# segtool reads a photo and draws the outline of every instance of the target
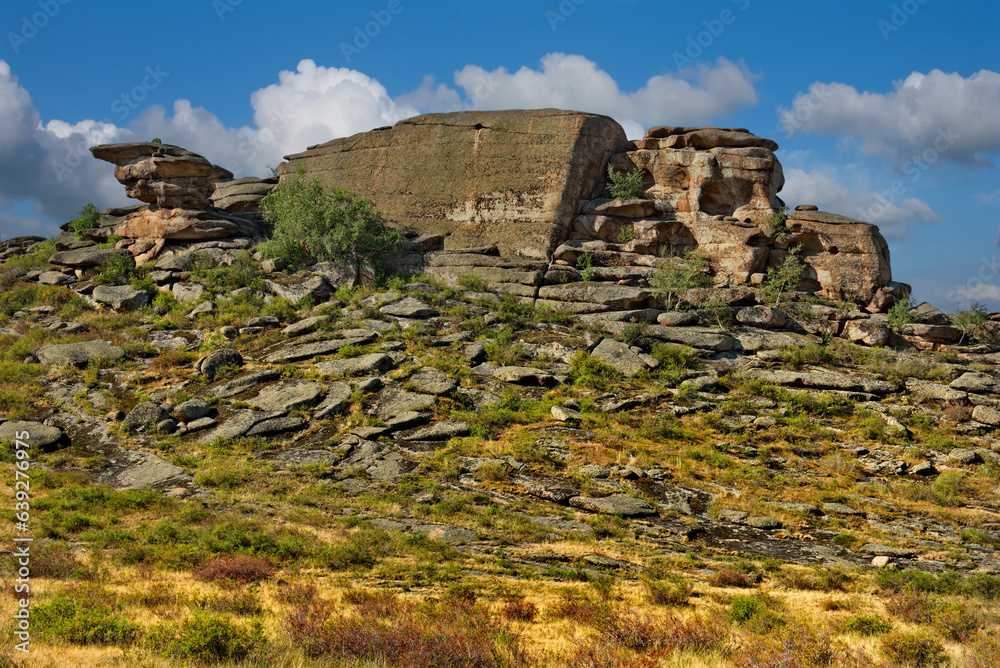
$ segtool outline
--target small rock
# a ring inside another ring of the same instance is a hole
[[[211,353],[200,359],[196,364],[196,368],[210,381],[215,380],[221,372],[227,369],[242,367],[244,363],[243,359],[239,352],[233,349],[224,348]]]
[[[555,419],[562,422],[579,423],[582,419],[582,415],[579,411],[563,406],[555,405],[551,407],[550,412]]]
[[[166,418],[166,413],[160,404],[156,402],[148,401],[139,404],[128,414],[122,424],[129,430],[133,431],[141,428],[147,425],[157,425]]]
[[[932,462],[927,461],[916,465],[909,469],[909,473],[913,475],[930,476],[938,475],[938,471]]]
[[[654,516],[658,514],[655,508],[643,500],[623,494],[614,494],[609,496],[600,498],[577,496],[569,499],[569,505],[594,512],[630,518]]]
[[[328,320],[328,316],[320,316],[306,318],[293,324],[289,325],[282,330],[283,334],[289,337],[296,337],[311,333]]]
[[[383,314],[401,318],[414,319],[427,319],[436,317],[440,315],[439,311],[431,307],[418,299],[412,297],[408,297],[396,303],[382,307],[378,310]]]
[[[265,388],[255,397],[249,400],[249,404],[266,411],[287,412],[297,408],[310,407],[314,405],[319,401],[323,394],[322,386],[315,382],[288,382],[269,386]]]
[[[871,566],[878,568],[883,568],[888,566],[893,562],[889,556],[882,555],[884,556],[877,556],[872,559]]]
[[[45,452],[55,450],[64,440],[64,433],[57,427],[31,421],[14,420],[0,424],[0,441],[8,441],[12,443],[19,441],[36,447]]]
[[[178,421],[171,418],[167,418],[156,424],[157,433],[170,435],[174,433],[178,427]]]
[[[607,479],[610,475],[610,470],[604,466],[596,465],[585,465],[580,467],[579,473],[584,476],[596,479]]]
[[[775,518],[767,516],[754,516],[756,517],[751,517],[746,520],[747,525],[761,530],[770,531],[778,530],[783,528],[782,522]]]
[[[171,289],[171,291],[176,299],[181,302],[195,302],[202,299],[205,295],[206,291],[204,287],[198,284],[190,284],[174,283]]]
[[[670,327],[679,327],[695,325],[699,322],[699,318],[696,313],[689,311],[683,312],[668,312],[662,313],[657,316],[657,324]]]
[[[225,338],[231,340],[237,338],[239,335],[239,331],[236,327],[230,326],[224,326],[220,328],[219,333]]]
[[[61,272],[53,271],[44,271],[39,274],[36,279],[39,284],[46,285],[68,285],[76,282],[76,276],[65,274]]]
[[[635,352],[628,345],[606,337],[590,354],[614,369],[626,377],[631,377],[655,367],[647,357]]]
[[[264,437],[273,436],[303,429],[307,425],[306,421],[300,418],[290,417],[282,417],[263,421],[253,426],[247,433],[247,437]]]
[[[208,403],[199,398],[195,398],[177,405],[174,409],[173,414],[183,422],[188,422],[202,418],[209,414],[212,410]]]
[[[980,464],[984,462],[981,456],[973,450],[960,448],[951,451],[948,456],[949,461],[957,464],[966,465]]]
[[[537,368],[516,366],[506,366],[494,369],[493,374],[494,377],[505,382],[522,385],[535,385],[545,387],[554,387],[557,383],[556,377]]]
[[[895,558],[912,558],[916,556],[915,552],[911,550],[903,548],[899,548],[878,544],[869,543],[862,546],[859,550],[860,552],[877,556],[883,556]]]
[[[212,312],[215,308],[213,303],[209,301],[204,301],[192,310],[188,315],[189,319],[194,319],[198,316],[204,314]]]
[[[739,310],[736,317],[738,322],[750,326],[771,329],[781,328],[786,324],[787,318],[784,312],[777,308],[765,306],[755,306],[743,308]]]
[[[193,432],[215,427],[218,422],[214,419],[209,417],[203,417],[192,421],[185,424],[188,432]]]

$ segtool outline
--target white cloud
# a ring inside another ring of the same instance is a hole
[[[914,72],[903,80],[894,82],[894,90],[887,93],[860,92],[847,84],[814,82],[807,92],[795,96],[791,109],[779,108],[779,126],[790,136],[802,131],[838,136],[848,143],[857,143],[861,151],[867,155],[884,158],[900,171],[921,169],[919,162],[932,163],[942,159],[956,163],[990,166],[989,154],[1000,151],[1000,124],[996,121],[1000,100],[1000,73],[984,69],[967,77],[935,69],[926,74]]]
[[[728,115],[740,108],[756,104],[758,99],[753,85],[758,76],[750,73],[745,64],[735,64],[722,57],[712,66],[701,64],[674,74],[659,75],[649,79],[643,87],[633,92],[622,91],[613,77],[584,56],[552,53],[542,57],[540,70],[523,67],[512,74],[502,67],[489,71],[472,64],[455,73],[455,82],[464,91],[468,104],[480,109],[528,109],[549,107],[599,113],[615,117],[633,138],[645,128],[659,124],[703,123],[710,118]]]
[[[639,136],[650,124],[700,122],[757,102],[753,75],[742,65],[720,58],[713,67],[703,64],[680,73],[653,77],[633,92],[622,91],[611,76],[585,57],[555,53],[543,57],[540,70],[523,68],[512,74],[501,68],[491,71],[470,64],[454,74],[456,89],[427,77],[413,91],[393,99],[379,81],[352,69],[320,66],[311,60],[301,60],[294,71],[280,71],[277,82],[250,94],[254,126],[229,127],[211,112],[184,99],[176,100],[169,111],[158,105],[133,113],[127,128],[93,120],[44,120],[6,62],[0,60],[0,207],[8,207],[14,202],[28,202],[40,218],[62,222],[70,219],[89,200],[103,207],[129,203],[109,164],[94,160],[87,149],[95,144],[147,140],[154,137],[193,150],[240,176],[265,174],[266,165],[276,166],[284,155],[306,149],[310,145],[388,125],[423,112],[470,109],[533,108],[556,107],[611,115],[621,122],[630,136]],[[0,235],[26,226],[8,217],[0,220]]]
[[[978,201],[984,204],[990,204],[999,200],[1000,200],[1000,190],[996,190],[991,192],[982,192],[974,194],[974,198]]]
[[[844,215],[877,224],[884,236],[891,238],[903,238],[908,227],[914,224],[930,224],[942,222],[942,218],[924,202],[916,198],[902,196],[890,198],[880,194],[849,189],[840,183],[834,174],[822,171],[809,171],[794,168],[785,170],[785,185],[779,196],[792,208],[800,204],[814,204],[821,210]]]

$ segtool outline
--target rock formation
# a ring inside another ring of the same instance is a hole
[[[781,264],[789,247],[801,245],[806,266],[799,288],[826,298],[846,301],[882,313],[909,289],[891,281],[888,247],[875,225],[819,211],[798,211],[789,216],[785,233],[773,225],[785,205],[777,195],[785,182],[775,142],[739,128],[654,127],[640,140],[626,142],[622,128],[607,117],[553,110],[433,114],[402,121],[395,126],[338,139],[289,157],[278,169],[285,180],[300,168],[330,185],[351,189],[373,200],[391,222],[411,231],[415,256],[406,262],[454,282],[464,275],[478,276],[497,288],[522,297],[543,298],[541,292],[565,293],[558,285],[583,279],[645,289],[662,256],[678,256],[696,248],[707,255],[716,285],[760,284],[769,268]],[[600,199],[608,166],[623,173],[641,169],[645,181],[635,200]],[[589,267],[586,276],[576,268],[583,257]]]
[[[255,203],[274,186],[258,179],[251,193],[230,192],[219,201],[242,215],[238,216],[217,207],[213,199],[220,184],[232,183],[232,174],[197,154],[173,145],[149,142],[94,146],[90,149],[94,157],[115,164],[115,176],[125,187],[128,195],[149,205],[106,210],[100,227],[82,231],[83,235],[93,240],[104,240],[113,235],[123,238],[117,246],[132,250],[138,265],[151,260],[165,250],[178,251],[191,248],[191,242],[210,246],[199,250],[226,250],[248,246],[263,237],[259,217],[244,215],[259,210]],[[247,243],[220,242],[210,242],[224,239],[245,239]],[[252,195],[236,201],[238,193]]]
[[[532,111],[460,112],[419,116],[384,128],[314,146],[302,153],[288,156],[278,170],[286,180],[301,166],[309,175],[372,199],[390,221],[424,235],[446,234],[445,247],[459,249],[497,245],[502,254],[546,261],[555,247],[566,237],[582,202],[592,199],[600,192],[608,159],[627,145],[623,129],[613,120],[605,116],[547,109]]]

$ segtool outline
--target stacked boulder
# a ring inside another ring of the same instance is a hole
[[[234,250],[250,247],[262,238],[264,228],[258,215],[239,216],[217,207],[212,199],[220,183],[232,181],[232,173],[211,163],[202,156],[173,145],[151,142],[97,145],[90,149],[95,157],[115,164],[115,176],[126,188],[127,194],[147,205],[106,210],[99,227],[80,231],[88,240],[103,241],[113,235],[123,238],[116,245],[131,251],[139,266],[164,253],[205,250],[222,262],[231,257]]]

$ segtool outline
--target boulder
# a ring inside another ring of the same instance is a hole
[[[145,427],[155,426],[167,417],[167,413],[159,403],[151,401],[147,401],[139,404],[127,415],[123,422],[123,426],[128,430],[133,431]]]
[[[68,285],[76,282],[76,277],[77,276],[56,271],[42,271],[36,279],[39,284],[46,285]]]
[[[233,180],[217,182],[211,200],[214,206],[232,213],[260,212],[260,201],[273,190],[277,183],[277,179],[273,178],[262,179],[253,177],[248,177]]]
[[[49,264],[74,268],[84,268],[98,266],[102,264],[112,257],[120,257],[134,266],[134,257],[130,251],[123,249],[100,249],[92,247],[74,250],[58,252],[49,257]]]
[[[391,357],[383,353],[372,353],[356,357],[318,363],[314,366],[320,373],[335,376],[351,376],[380,374],[395,368],[395,363]]]
[[[866,319],[852,320],[845,323],[841,336],[853,342],[873,347],[883,347],[889,342],[890,330],[886,321],[882,319]]]
[[[658,514],[655,508],[647,502],[641,499],[623,494],[615,494],[599,498],[580,496],[569,498],[569,505],[593,512],[619,516],[626,518],[637,518],[654,516]]]
[[[607,338],[600,342],[591,354],[626,377],[631,377],[659,365],[659,360],[643,353],[637,352],[627,345],[613,339]]]
[[[101,285],[94,288],[92,295],[93,299],[99,303],[109,306],[115,310],[132,311],[149,303],[149,296],[146,291],[133,288],[129,286],[107,286]]]
[[[737,313],[737,321],[746,325],[768,329],[777,329],[784,326],[787,319],[785,313],[777,308],[762,306],[755,306],[741,309]]]
[[[967,372],[962,375],[950,383],[952,389],[981,394],[1000,393],[1000,383],[994,376],[980,372]]]
[[[303,299],[308,298],[315,304],[325,303],[332,297],[335,290],[325,276],[312,276],[295,275],[279,278],[266,279],[265,284],[274,294],[296,304]]]
[[[322,385],[314,382],[287,382],[269,386],[265,388],[255,397],[248,400],[249,404],[265,411],[282,412],[287,412],[297,408],[310,407],[318,403],[323,395]]]
[[[54,366],[69,364],[82,367],[87,365],[91,360],[102,360],[117,361],[125,356],[125,350],[102,340],[87,341],[47,346],[40,349],[34,353],[42,364]]]
[[[469,248],[496,245],[502,254],[546,259],[568,229],[583,202],[593,199],[600,191],[608,158],[624,148],[627,139],[620,125],[606,116],[550,109],[429,114],[402,121],[394,126],[327,142],[291,156],[279,168],[282,180],[292,177],[300,166],[327,184],[348,189],[374,201],[391,223],[411,228],[424,235],[446,234],[445,248]]]
[[[13,444],[16,441],[27,444],[31,447],[37,447],[45,453],[56,449],[61,445],[68,443],[63,433],[59,428],[32,421],[26,421],[14,420],[0,423],[0,441],[9,441]]]
[[[794,244],[802,248],[801,259],[807,266],[801,286],[827,299],[843,300],[863,305],[869,303],[892,279],[888,245],[875,225],[835,214],[815,211],[790,212],[786,223],[795,239]]]
[[[427,319],[436,317],[441,314],[435,309],[423,302],[413,297],[407,297],[400,301],[389,305],[384,306],[379,309],[380,313],[391,316],[408,319]]]
[[[231,368],[242,367],[244,362],[242,357],[239,352],[233,349],[220,349],[209,354],[199,360],[196,364],[196,368],[210,381],[214,380],[224,369]]]
[[[202,285],[196,284],[174,283],[171,288],[171,292],[178,301],[183,302],[196,302],[202,300],[205,296],[207,291]]]

